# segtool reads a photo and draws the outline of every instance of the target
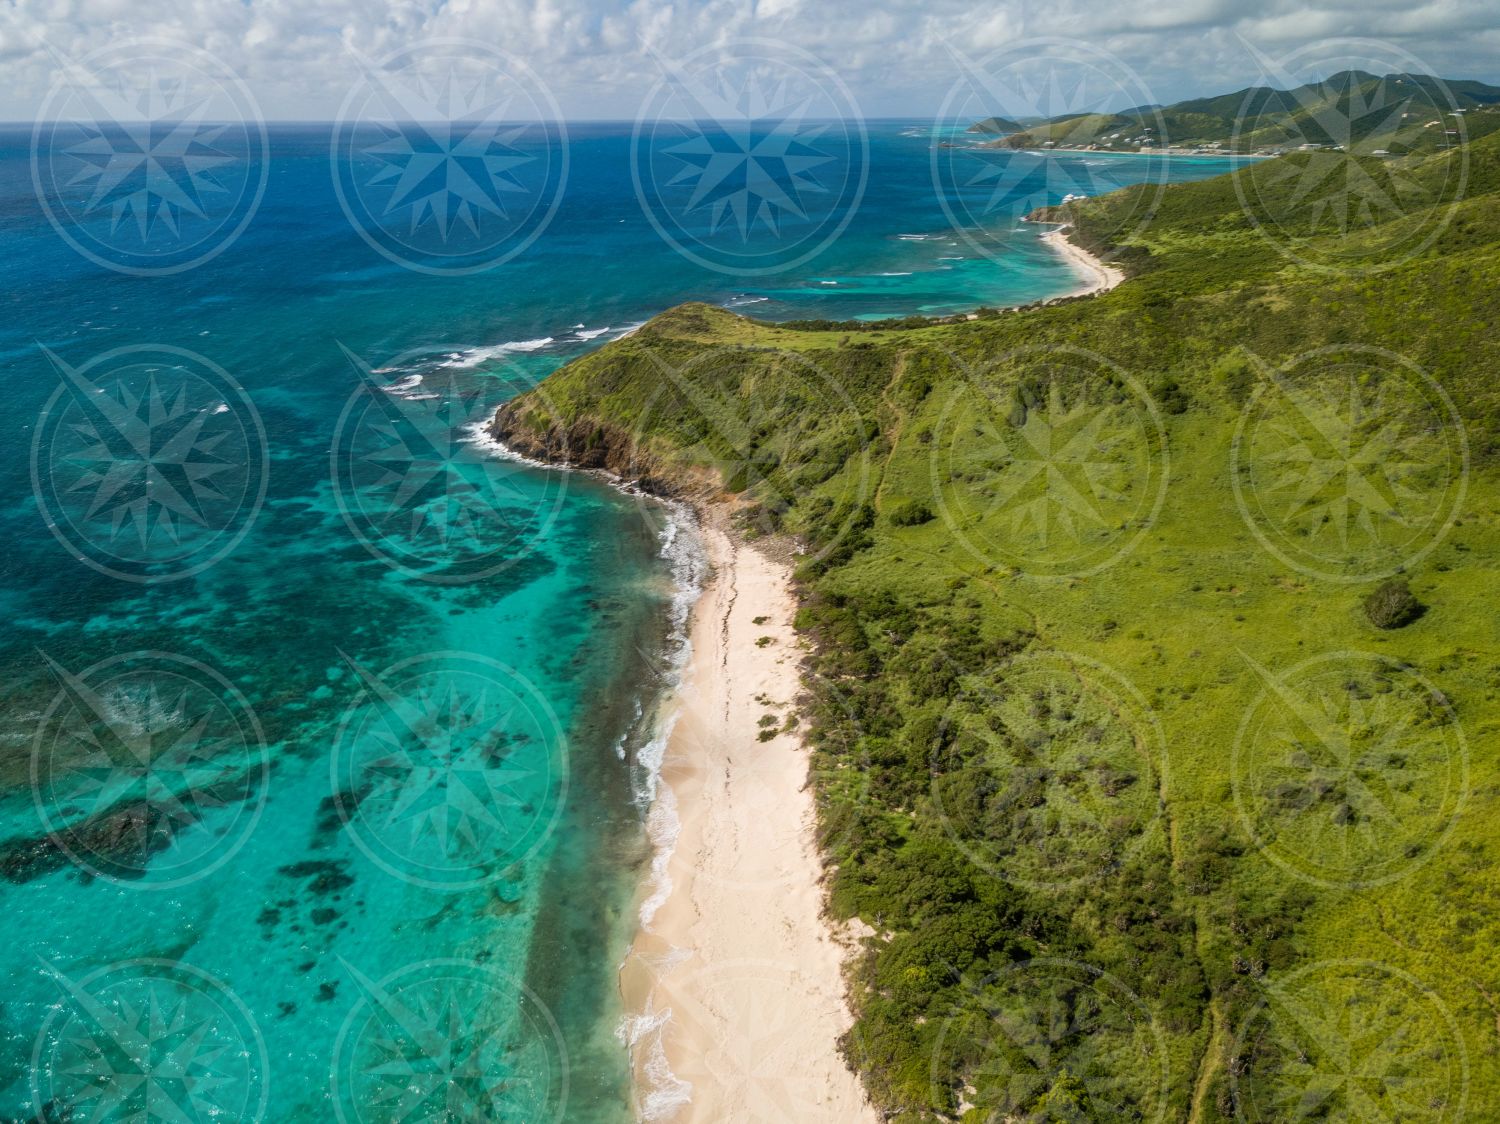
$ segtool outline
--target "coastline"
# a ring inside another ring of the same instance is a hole
[[[1058,228],[1042,234],[1040,240],[1065,259],[1079,275],[1082,282],[1081,286],[1065,296],[1079,296],[1105,292],[1118,286],[1125,278],[1124,272],[1117,267],[1110,265],[1068,239],[1064,228]]]
[[[744,541],[728,527],[724,509],[699,503],[702,540],[713,570],[690,615],[691,651],[675,696],[664,704],[670,725],[650,822],[659,857],[651,884],[643,889],[642,925],[619,973],[639,1118],[675,1122],[823,1119],[875,1124],[858,1077],[844,1063],[837,1042],[853,1021],[845,997],[843,966],[848,952],[824,914],[823,863],[814,840],[815,812],[805,746],[793,730],[761,742],[759,720],[770,713],[783,725],[800,690],[790,560]]]
[[[475,427],[471,437],[494,453],[549,470],[584,471],[627,493],[670,502],[695,518],[700,560],[680,573],[686,644],[674,687],[658,702],[656,760],[643,760],[654,788],[646,824],[653,857],[636,897],[635,936],[617,972],[624,1020],[615,1033],[628,1050],[635,1118],[679,1124],[804,1119],[879,1124],[858,1076],[845,1064],[838,1041],[853,1023],[843,974],[859,925],[842,930],[825,915],[824,863],[815,841],[816,817],[807,750],[799,733],[786,727],[801,692],[790,543],[750,544],[731,526],[732,506],[709,480],[641,470],[609,436],[576,461],[555,438],[524,435],[502,407],[488,427]],[[760,720],[776,716],[779,734],[762,742]]]
[[[1013,152],[1044,156],[1060,154],[1094,157],[1171,159],[1182,160],[1252,160],[1275,159],[1273,155],[1260,153],[1237,153],[1164,150],[1120,150],[1062,146],[1050,148],[1031,147],[1010,148],[997,142],[991,142],[975,146],[982,149],[1002,149]]]
[[[816,813],[804,740],[788,725],[801,690],[790,543],[748,543],[731,525],[733,506],[706,475],[680,473],[650,460],[639,464],[627,438],[611,430],[528,435],[503,406],[488,426],[476,426],[472,436],[495,452],[544,469],[583,471],[623,491],[677,506],[697,520],[698,572],[680,581],[677,626],[684,644],[673,685],[657,704],[656,735],[641,762],[648,774],[647,830],[652,857],[636,896],[634,937],[617,973],[623,1019],[615,1034],[628,1053],[633,1115],[642,1121],[692,1124],[789,1119],[834,1119],[851,1124],[879,1124],[859,1077],[844,1062],[839,1043],[853,1023],[844,974],[862,926],[839,926],[825,915],[825,867],[816,843]],[[1082,283],[1066,297],[1103,293],[1123,282],[1125,273],[1067,239],[1067,225],[1055,225],[1039,238],[1072,267]],[[761,742],[762,721],[774,718],[776,736]]]

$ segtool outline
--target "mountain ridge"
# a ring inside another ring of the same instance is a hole
[[[1431,76],[1400,73],[1381,75],[1350,69],[1318,82],[1285,89],[1257,85],[1226,94],[1191,98],[1166,105],[1139,106],[1116,113],[1068,113],[1010,132],[989,146],[1007,148],[1076,147],[1135,150],[1166,147],[1197,148],[1212,146],[1246,154],[1269,154],[1295,147],[1344,145],[1352,150],[1393,154],[1434,151],[1451,143],[1449,129],[1454,113],[1466,118],[1459,129],[1462,138],[1476,139],[1500,128],[1500,87],[1473,80],[1443,80]]]

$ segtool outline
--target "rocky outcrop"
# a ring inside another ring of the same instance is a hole
[[[637,436],[616,424],[591,417],[579,417],[567,425],[529,413],[527,400],[524,396],[500,407],[488,428],[490,435],[521,456],[547,464],[605,473],[646,494],[703,503],[719,498],[722,493],[714,471],[667,463],[647,449]]]

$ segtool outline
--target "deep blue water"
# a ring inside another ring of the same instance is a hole
[[[628,941],[642,859],[642,708],[669,670],[672,559],[638,504],[593,481],[504,462],[468,440],[469,428],[562,362],[683,299],[709,300],[773,319],[904,315],[1019,303],[1072,289],[1077,279],[1015,220],[1036,204],[1160,176],[1195,178],[1225,171],[1227,162],[956,153],[935,148],[930,124],[874,121],[863,138],[836,123],[816,135],[749,137],[761,160],[733,162],[734,138],[668,125],[636,138],[630,125],[590,124],[505,138],[503,160],[481,153],[422,173],[425,150],[389,129],[331,138],[328,126],[272,126],[264,139],[230,126],[187,146],[63,125],[33,155],[31,130],[0,132],[0,483],[0,683],[0,907],[9,937],[0,953],[0,1116],[117,1119],[169,1102],[202,1119],[331,1120],[629,1118],[627,1061],[615,1038],[614,969]],[[120,157],[157,146],[160,167]]]

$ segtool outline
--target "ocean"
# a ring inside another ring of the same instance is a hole
[[[633,1118],[614,972],[628,945],[650,856],[643,823],[651,786],[652,703],[672,680],[695,553],[685,518],[587,476],[536,469],[496,455],[474,431],[506,399],[677,302],[701,299],[766,319],[871,319],[1012,305],[1072,291],[1080,281],[1018,218],[1036,205],[1133,183],[1202,178],[1228,170],[1229,161],[966,152],[961,129],[918,121],[836,122],[744,137],[673,123],[578,123],[490,135],[477,153],[433,165],[433,133],[355,125],[202,125],[190,139],[57,120],[44,129],[0,128],[0,361],[4,552],[0,556],[0,907],[9,937],[0,952],[0,1119],[444,1120],[619,1121]]]

